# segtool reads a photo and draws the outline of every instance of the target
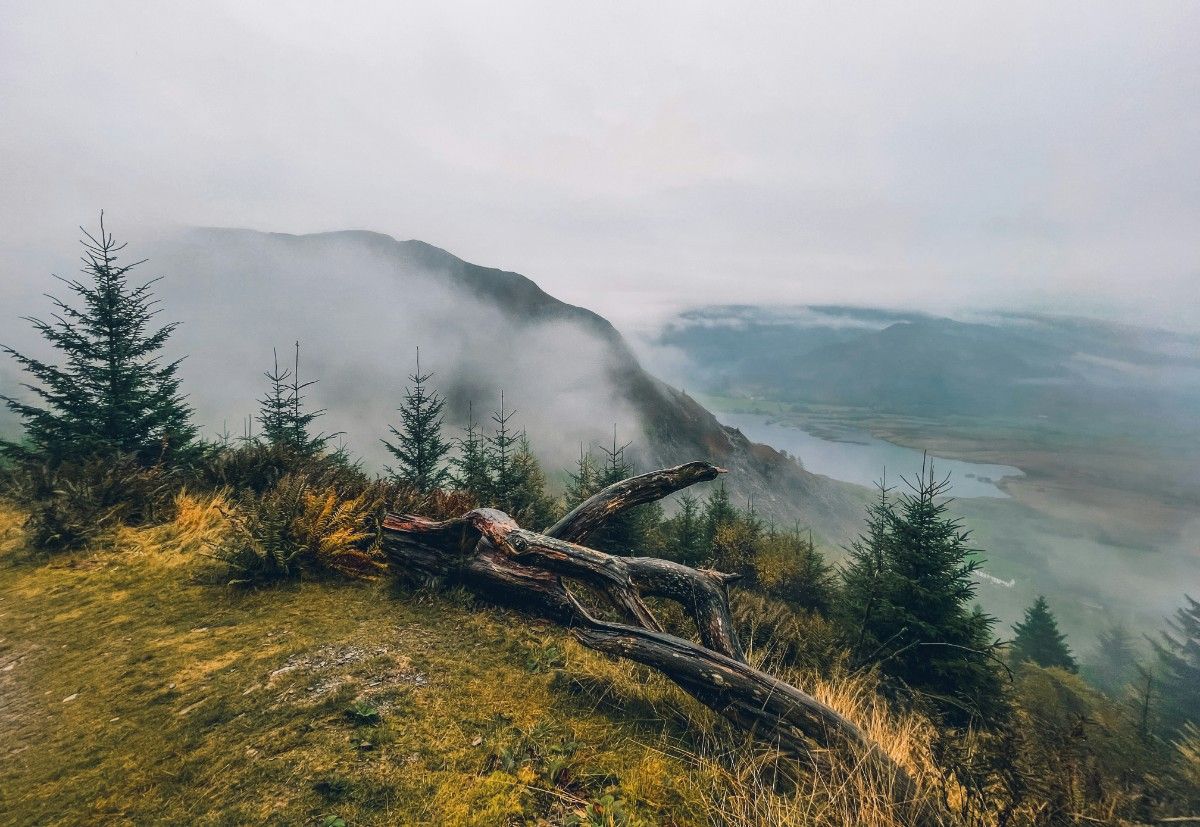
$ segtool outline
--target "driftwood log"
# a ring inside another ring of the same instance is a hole
[[[435,521],[415,516],[388,514],[383,525],[383,548],[391,564],[407,574],[440,578],[465,586],[493,600],[537,614],[571,628],[576,638],[588,648],[637,661],[662,673],[694,698],[757,738],[791,755],[810,756],[813,749],[854,748],[886,771],[904,792],[912,790],[909,776],[885,756],[854,723],[800,689],[748,665],[730,617],[727,588],[737,577],[655,558],[609,555],[581,544],[611,518],[635,506],[661,498],[693,484],[715,478],[724,470],[705,462],[694,462],[619,481],[588,499],[543,533],[523,529],[504,512],[480,508],[448,521]],[[666,633],[642,598],[648,595],[679,602],[694,617],[702,644]],[[572,593],[573,584],[582,584],[602,596],[625,618],[621,624],[597,618]]]

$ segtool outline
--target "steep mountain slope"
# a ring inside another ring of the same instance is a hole
[[[551,470],[569,467],[583,446],[612,439],[614,424],[621,442],[632,440],[641,467],[703,458],[730,469],[726,482],[737,499],[751,499],[762,514],[783,521],[804,520],[829,539],[844,541],[859,525],[861,490],[808,473],[793,460],[722,425],[694,399],[647,374],[613,325],[593,312],[558,301],[521,274],[474,265],[420,241],[400,241],[377,233],[353,231],[298,236],[227,229],[203,229],[156,239],[138,251],[151,257],[144,275],[165,274],[159,287],[168,316],[183,321],[172,346],[189,355],[182,372],[200,421],[213,430],[241,431],[263,388],[262,371],[271,366],[272,348],[278,348],[280,363],[290,364],[292,342],[301,340],[301,379],[320,377],[310,401],[329,412],[320,422],[330,431],[341,431],[349,448],[377,468],[387,460],[378,443],[395,411],[420,346],[422,369],[435,371],[434,383],[449,400],[449,421],[463,425],[471,411],[478,422],[501,405],[517,409],[517,427],[526,427],[536,450]]]

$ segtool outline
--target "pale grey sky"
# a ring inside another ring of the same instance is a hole
[[[842,302],[952,308],[1031,307],[1099,314],[1193,329],[1200,326],[1200,6],[1197,2],[595,3],[56,2],[0,0],[0,276],[14,296],[14,281],[45,279],[48,249],[71,257],[77,226],[104,207],[116,229],[156,223],[237,226],[294,232],[360,227],[428,241],[472,261],[524,272],[555,294],[630,324],[665,307],[702,302]]]

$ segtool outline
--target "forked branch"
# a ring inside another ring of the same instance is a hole
[[[383,548],[391,563],[403,572],[460,583],[496,601],[547,617],[573,629],[576,638],[588,648],[637,661],[662,673],[689,694],[742,729],[789,753],[803,755],[813,746],[864,748],[907,786],[911,784],[906,773],[887,759],[851,721],[806,693],[747,664],[730,618],[727,587],[733,576],[655,558],[615,556],[580,544],[617,514],[699,482],[715,478],[723,470],[709,464],[696,462],[620,481],[587,500],[543,534],[521,528],[506,513],[490,509],[476,509],[456,519],[440,522],[412,516],[388,515],[383,524]],[[702,644],[665,633],[642,598],[650,596],[678,601],[695,619]],[[625,619],[624,624],[606,621],[591,614],[563,582],[563,578],[587,587],[606,597]]]

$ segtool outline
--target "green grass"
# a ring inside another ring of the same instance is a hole
[[[605,811],[605,795],[634,823],[703,824],[702,778],[676,746],[685,715],[696,711],[674,689],[586,652],[560,633],[502,611],[473,607],[465,596],[402,591],[387,583],[311,582],[252,593],[218,585],[210,561],[131,531],[113,540],[113,548],[45,562],[24,553],[14,511],[0,516],[0,807],[10,824],[325,824],[481,824],[562,823],[577,813]],[[647,681],[646,698],[660,697],[683,713],[660,714],[651,702],[641,719],[616,713],[579,687],[600,674],[609,694]]]

